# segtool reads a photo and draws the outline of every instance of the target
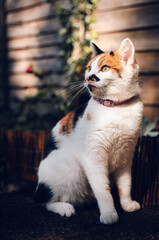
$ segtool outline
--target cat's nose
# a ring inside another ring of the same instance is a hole
[[[90,77],[85,80],[90,83],[96,82],[101,80],[94,74],[90,76],[88,76]]]

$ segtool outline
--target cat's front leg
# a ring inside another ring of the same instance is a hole
[[[128,166],[128,165],[124,167],[123,166],[116,170],[115,174],[118,191],[119,192],[120,202],[122,207],[125,211],[130,212],[136,211],[140,209],[140,204],[137,202],[132,200],[131,195],[131,166]]]
[[[112,196],[110,190],[108,174],[108,172],[106,168],[100,159],[99,160],[97,156],[95,159],[89,158],[87,157],[85,160],[84,168],[93,192],[97,200],[100,212],[100,222],[106,224],[112,224],[118,221],[118,215],[114,206],[114,204]]]

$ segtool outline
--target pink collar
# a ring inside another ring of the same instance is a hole
[[[132,98],[121,101],[114,101],[107,99],[100,99],[96,97],[93,97],[94,100],[105,106],[109,107],[118,106],[116,105],[121,105],[128,102],[133,98],[135,97],[132,97]]]

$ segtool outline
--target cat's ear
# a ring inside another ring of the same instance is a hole
[[[122,41],[120,46],[118,50],[119,54],[121,58],[126,65],[128,63],[133,64],[135,61],[135,50],[134,46],[132,42],[129,38],[127,38]]]
[[[98,55],[102,53],[105,53],[100,49],[93,43],[91,43],[91,45],[93,53],[94,56]]]

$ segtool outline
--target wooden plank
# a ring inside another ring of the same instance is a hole
[[[47,3],[45,4],[31,8],[31,9],[22,10],[18,12],[12,12],[7,14],[6,18],[6,22],[8,25],[13,24],[20,24],[24,22],[32,21],[42,19],[44,19],[55,16],[55,6],[51,4]]]
[[[17,50],[9,51],[8,54],[8,59],[11,60],[24,60],[29,59],[29,60],[45,58],[54,57],[58,57],[60,53],[60,48],[55,46],[51,46],[53,47],[37,48],[21,50]]]
[[[158,73],[159,71],[159,64],[157,64],[159,61],[159,56],[158,52],[152,52],[146,53],[147,52],[143,53],[136,53],[137,64],[138,63],[140,67],[140,72],[143,73],[150,73],[150,72],[154,73]]]
[[[13,103],[12,107],[13,106],[15,106],[14,104],[14,100],[12,98],[16,97],[17,98],[22,101],[26,99],[26,97],[33,97],[37,95],[39,91],[37,88],[33,88],[31,87],[27,89],[11,89],[10,92],[10,100],[12,99]],[[52,105],[51,101],[53,96],[52,95],[56,90],[60,90],[56,88],[52,88],[49,92],[46,87],[47,93],[47,94],[41,98],[40,102],[39,103],[40,107],[41,106],[43,105],[45,109],[42,111],[47,111],[48,113],[48,111],[47,107],[54,108],[55,108],[55,106],[51,106]],[[40,109],[41,108],[37,109],[38,105],[38,101],[36,104],[36,109],[37,113],[38,113]],[[51,104],[50,107],[49,104],[50,104]],[[56,101],[55,98],[54,100]]]
[[[152,106],[148,107],[150,106],[145,106],[144,109],[144,116],[150,121],[154,121],[156,117],[157,119],[159,116],[159,107],[150,107]]]
[[[63,69],[63,65],[62,60],[53,58],[55,59],[36,60],[32,60],[32,61],[27,60],[23,60],[19,62],[10,62],[9,65],[9,69],[8,67],[9,73],[25,73],[27,68],[31,64],[39,69],[47,69],[49,71],[53,71],[57,72],[58,71],[62,71]]]
[[[7,0],[5,1],[6,3],[6,10],[9,11],[15,11],[26,8],[30,8],[34,6],[40,5],[41,4],[46,3],[46,0],[22,0],[18,1],[16,0]],[[59,5],[67,9],[70,8],[70,4],[69,0],[54,0],[53,4],[61,4]]]
[[[11,75],[9,77],[9,86],[12,87],[16,86],[20,87],[31,86],[38,86],[42,84],[38,77],[34,76],[36,75],[25,73],[21,73],[23,74]],[[45,76],[45,80],[47,83],[48,84],[57,84],[63,86],[66,84],[66,76],[63,74],[50,74],[52,75]]]
[[[37,88],[33,88],[29,87],[31,88],[25,89],[19,90],[21,89],[15,90],[10,90],[10,95],[9,93],[10,98],[10,102],[14,101],[12,99],[13,97],[14,99],[14,97],[18,99],[23,101],[23,99],[24,101],[26,97],[32,97],[37,95],[38,94],[38,90]],[[11,108],[15,108],[15,106],[14,102],[11,104]]]
[[[28,1],[24,0],[19,0],[21,1],[13,0],[6,0],[5,3],[6,10],[9,11],[21,8],[33,6],[40,3],[44,3],[47,1],[43,0],[26,0]]]
[[[126,0],[128,1],[122,0],[110,0],[112,1],[108,0],[99,0],[97,6],[97,10],[101,11],[105,11],[113,8],[126,7],[137,5],[145,4],[149,4],[154,3],[159,1],[157,0]]]
[[[40,34],[44,34],[49,32],[53,32],[55,33],[60,27],[60,25],[57,19],[50,19],[46,20],[43,20],[35,22],[28,23],[19,25],[20,26],[11,26],[7,28],[7,30],[6,34],[8,38],[14,38],[30,36],[34,36]]]
[[[140,77],[140,81],[142,85],[142,99],[144,104],[158,104],[159,106],[159,75],[157,76],[142,76]]]
[[[127,9],[115,10],[117,11],[104,12],[96,13],[96,17],[95,30],[99,33],[103,33],[110,32],[127,30],[144,28],[147,27],[159,26],[159,13],[158,15],[159,9],[159,3],[158,5],[152,6],[136,7]]]
[[[56,34],[47,34],[47,37],[45,33],[44,35],[38,35],[30,37],[26,37],[17,39],[9,40],[7,44],[8,50],[25,49],[27,48],[42,47],[51,45],[60,44],[62,43],[62,39]]]
[[[146,30],[127,32],[114,33],[100,34],[98,37],[97,41],[97,45],[99,45],[99,47],[105,51],[109,51],[118,49],[119,46],[123,39],[128,38],[130,38],[132,41],[137,51],[150,50],[154,50],[159,49],[159,29],[148,29],[150,30]]]

